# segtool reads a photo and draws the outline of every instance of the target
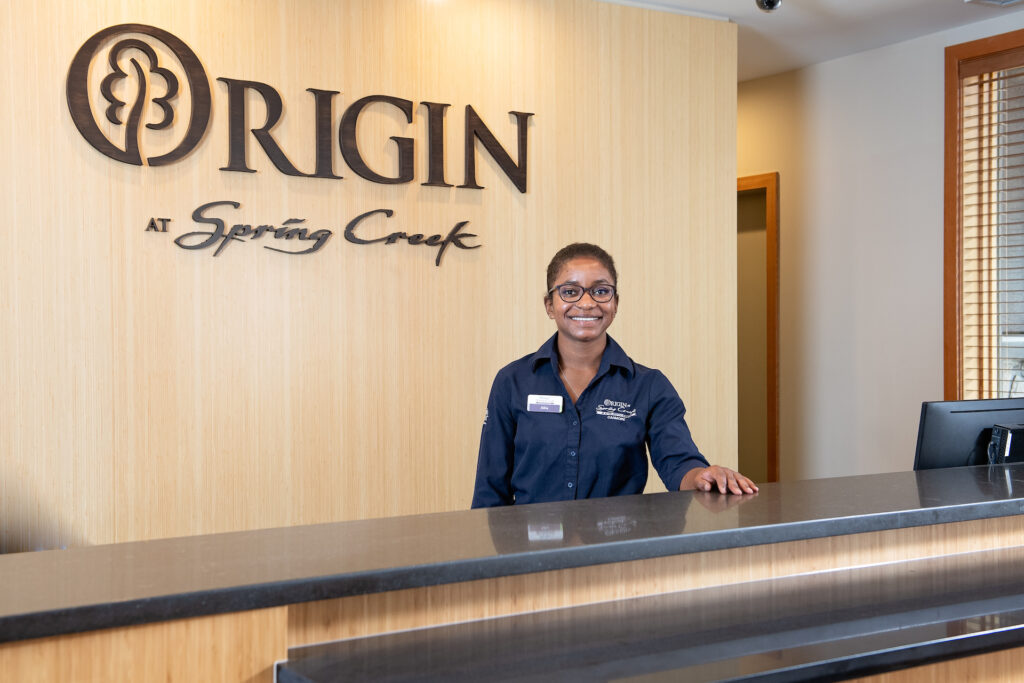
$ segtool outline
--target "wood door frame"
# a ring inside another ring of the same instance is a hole
[[[779,172],[740,177],[737,181],[737,193],[764,189],[766,200],[765,226],[766,230],[766,315],[768,323],[766,348],[767,390],[766,402],[767,408],[767,481],[772,482],[779,480],[779,351],[778,347],[779,325]]]

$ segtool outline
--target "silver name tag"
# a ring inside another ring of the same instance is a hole
[[[528,398],[527,408],[528,412],[562,413],[563,401],[562,396],[552,395],[536,395],[530,394]]]

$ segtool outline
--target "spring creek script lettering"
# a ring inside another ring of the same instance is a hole
[[[305,225],[305,218],[287,218],[279,224],[234,223],[229,228],[226,221],[209,212],[218,207],[242,208],[240,202],[225,200],[209,202],[198,207],[192,212],[192,220],[198,225],[211,228],[182,234],[174,240],[175,244],[186,250],[198,250],[216,247],[212,256],[219,256],[231,242],[259,241],[271,242],[261,246],[276,252],[293,255],[316,253],[329,241],[334,232],[326,228],[312,229]],[[376,209],[361,214],[350,221],[344,231],[345,240],[355,244],[364,245],[376,244],[391,245],[404,241],[410,245],[420,245],[437,248],[435,265],[439,266],[445,250],[452,245],[460,249],[478,249],[480,244],[467,244],[464,240],[478,235],[461,231],[469,221],[460,221],[444,236],[437,234],[427,236],[421,233],[394,231],[382,236],[373,236],[371,229],[382,221],[366,221],[379,213],[386,220],[395,215],[392,209]],[[355,234],[360,227],[360,235]]]

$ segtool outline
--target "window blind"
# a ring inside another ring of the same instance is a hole
[[[1016,49],[961,63],[959,77],[959,224],[961,399],[1024,396],[1024,49]]]

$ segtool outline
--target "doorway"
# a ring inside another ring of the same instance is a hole
[[[778,443],[778,359],[779,279],[778,172],[739,178],[737,186],[737,283],[738,419],[739,470],[756,481],[770,482],[779,480]]]

